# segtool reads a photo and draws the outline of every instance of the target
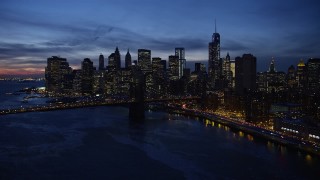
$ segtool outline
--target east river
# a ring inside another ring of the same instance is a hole
[[[280,145],[222,125],[206,126],[203,119],[180,116],[163,112],[146,111],[146,121],[137,124],[128,120],[128,108],[119,106],[109,106],[107,107],[94,107],[53,111],[13,114],[0,116],[0,179],[300,179],[318,179],[320,175],[320,164],[319,157]],[[30,84],[13,82],[0,82],[0,99],[1,107],[12,106],[27,106],[21,102],[24,95],[9,95],[4,93],[17,91],[25,86],[42,85],[43,83]],[[44,104],[43,100],[35,98],[27,105]]]

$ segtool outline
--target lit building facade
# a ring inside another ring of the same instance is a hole
[[[227,55],[225,59],[224,58],[222,66],[222,70],[223,84],[222,82],[223,88],[232,88],[232,78],[233,80],[232,75],[233,75],[231,69],[231,61],[229,53],[227,53]]]
[[[96,94],[104,94],[104,87],[105,83],[104,79],[105,81],[104,75],[105,77],[105,72],[101,70],[97,71],[94,71],[93,80],[93,93]]]
[[[297,87],[299,91],[304,91],[306,87],[307,83],[307,73],[305,64],[303,60],[300,60],[297,66],[296,75],[296,77]]]
[[[82,72],[79,68],[78,70],[73,70],[73,92],[75,96],[81,96],[81,88],[82,90],[81,86],[82,82],[81,84],[82,80]]]
[[[179,58],[180,57],[171,55],[170,57],[169,55],[169,63],[168,72],[169,80],[179,80]]]
[[[315,93],[315,92],[319,93],[320,89],[320,59],[312,58],[308,60],[307,65],[307,76],[308,90]]]
[[[118,89],[119,87],[119,93],[120,95],[128,97],[130,94],[129,95],[130,85],[132,81],[132,73],[130,69],[128,68],[121,68],[121,74],[120,78],[121,77],[118,83],[119,83]]]
[[[232,79],[231,88],[234,89],[235,87],[235,60],[230,60],[230,70],[232,74]]]
[[[284,91],[286,88],[287,87],[286,82],[286,75],[284,72],[280,72],[276,71],[274,58],[273,57],[270,63],[268,71],[260,73],[257,74],[257,85],[258,91],[270,93],[273,92],[277,92]]]
[[[215,33],[213,33],[212,38],[212,42],[209,43],[209,52],[208,69],[209,83],[212,89],[215,89],[216,87],[217,80],[220,78],[222,65],[221,63],[220,54],[220,34],[218,33],[217,32],[215,27]]]
[[[185,48],[179,47],[180,48],[175,48],[175,56],[178,56],[179,58],[179,79],[184,75],[183,72],[183,71],[186,67],[185,51]]]
[[[120,87],[121,75],[121,71],[119,70],[117,71],[107,71],[106,75],[105,76],[105,94],[110,95],[108,96],[113,96],[119,94],[120,92],[121,91],[119,85]]]
[[[45,69],[45,74],[46,84],[45,84],[47,92],[56,94],[59,93],[64,93],[64,87],[66,76],[70,75],[72,72],[72,70],[68,63],[66,58],[61,58],[57,56],[53,56],[47,59],[47,66]]]
[[[151,72],[151,50],[143,49],[138,49],[138,67],[139,65],[141,69],[144,74],[148,73],[146,72]]]
[[[166,61],[164,60],[160,60],[162,59],[158,57],[154,57],[153,59],[152,57],[152,73],[154,82],[154,86],[153,90],[155,95],[160,96],[166,93],[167,88],[166,87]]]
[[[110,70],[120,70],[121,66],[121,56],[118,48],[117,46],[115,52],[111,54],[108,58],[108,65],[107,69]]]

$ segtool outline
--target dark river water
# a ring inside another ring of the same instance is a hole
[[[43,112],[37,112],[0,116],[0,179],[150,179],[300,179],[318,179],[320,175],[319,157],[288,148],[218,124],[214,127],[205,125],[204,120],[169,114],[165,112],[146,112],[146,121],[139,123],[135,123],[129,120],[127,107],[110,106]],[[4,89],[12,91],[15,87],[10,83],[2,83],[0,103],[4,106],[12,103],[18,106],[20,96],[9,96],[4,94]],[[10,84],[10,88],[5,88],[6,84]]]

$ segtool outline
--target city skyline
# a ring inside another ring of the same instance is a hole
[[[123,66],[126,52],[129,47],[133,60],[137,60],[137,50],[145,48],[152,51],[151,57],[160,57],[168,61],[168,56],[174,54],[174,47],[185,47],[187,61],[208,61],[208,44],[211,40],[211,36],[215,31],[214,22],[217,18],[217,31],[221,36],[221,57],[225,57],[228,51],[232,59],[245,53],[251,53],[257,57],[258,71],[266,71],[273,56],[275,58],[277,69],[285,71],[291,64],[295,66],[300,59],[306,61],[312,57],[319,57],[318,51],[320,44],[318,38],[320,34],[317,30],[320,26],[316,21],[319,14],[316,7],[317,3],[312,1],[308,2],[290,1],[290,3],[273,1],[257,3],[253,1],[235,2],[187,1],[177,1],[173,2],[157,1],[140,1],[93,1],[67,2],[58,1],[52,2],[22,1],[1,1],[0,21],[3,26],[0,30],[0,36],[2,40],[0,47],[0,74],[23,74],[44,73],[43,69],[46,63],[46,58],[57,55],[68,59],[72,67],[78,68],[81,61],[85,58],[89,58],[94,62],[94,66],[98,68],[98,60],[101,52],[106,58],[114,51],[115,47],[119,47]]]

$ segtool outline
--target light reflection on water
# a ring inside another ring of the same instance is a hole
[[[312,163],[312,156],[309,154],[308,153],[305,157],[305,159],[310,166]]]
[[[206,120],[202,120],[203,124],[207,127],[211,127],[215,128],[222,129],[226,132],[232,133],[232,138],[236,140],[239,138],[248,140],[249,142],[258,143],[263,143],[268,151],[268,152],[276,154],[276,153],[280,153],[280,155],[284,157],[288,155],[288,151],[292,152],[299,157],[304,156],[303,161],[304,161],[308,164],[311,165],[316,162],[312,159],[316,158],[318,162],[318,157],[315,157],[315,155],[311,155],[306,153],[303,153],[298,150],[288,148],[287,146],[278,144],[274,142],[268,140],[257,138],[257,140],[255,140],[256,138],[252,135],[244,132],[240,130],[236,130],[225,125],[220,124],[208,119],[204,119]]]
[[[248,134],[247,135],[247,139],[250,141],[254,141],[254,137],[252,135]]]
[[[267,147],[269,151],[274,153],[275,151],[275,144],[273,142],[267,141]]]

